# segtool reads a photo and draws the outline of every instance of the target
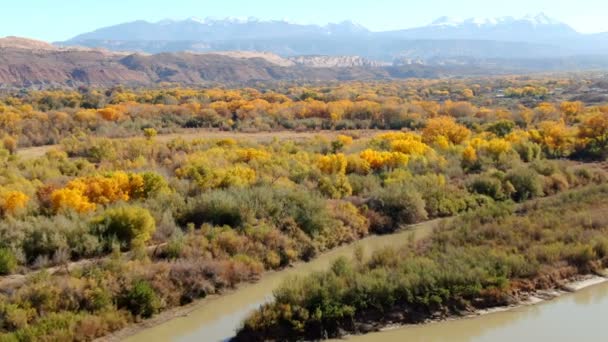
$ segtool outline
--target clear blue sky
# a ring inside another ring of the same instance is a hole
[[[565,22],[582,32],[608,32],[608,0],[504,0],[500,1],[478,0],[308,0],[301,1],[285,0],[172,0],[168,1],[148,0],[4,0],[0,10],[0,36],[14,35],[52,41],[65,40],[79,34],[105,26],[136,20],[158,21],[166,18],[181,19],[193,16],[203,18],[208,16],[219,17],[233,16],[240,17],[257,17],[261,19],[287,19],[294,22],[322,24],[350,19],[376,31],[413,27],[427,24],[439,16],[474,17],[521,16],[531,13],[545,12],[549,16]]]

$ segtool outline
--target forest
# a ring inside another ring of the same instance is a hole
[[[337,260],[329,271],[282,286],[275,294],[276,300],[249,318],[238,335],[245,339],[320,338],[339,335],[339,331],[357,332],[361,322],[398,308],[409,308],[401,322],[413,322],[439,310],[445,314],[504,303],[527,287],[555,285],[556,281],[605,267],[608,250],[605,210],[608,145],[608,106],[590,93],[601,82],[593,78],[543,77],[510,77],[458,80],[423,80],[313,84],[269,84],[251,88],[177,88],[170,84],[147,88],[6,91],[0,94],[0,341],[62,340],[83,342],[108,335],[167,310],[256,281],[268,271],[278,270],[373,234],[389,234],[429,219],[455,217],[422,243],[350,260]],[[44,148],[42,154],[31,154],[32,148]]]

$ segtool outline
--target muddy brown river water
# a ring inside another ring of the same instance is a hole
[[[436,342],[443,341],[457,342],[464,341],[486,342],[519,341],[599,341],[608,340],[608,331],[604,325],[608,316],[608,283],[604,283],[536,305],[524,306],[507,311],[488,314],[471,318],[396,328],[391,330],[360,336],[353,336],[344,340],[353,342],[392,341]],[[399,246],[411,239],[419,239],[430,234],[439,221],[432,221],[412,227],[405,231],[391,235],[369,237],[351,245],[345,246],[324,254],[309,263],[300,263],[289,269],[264,275],[260,281],[254,284],[246,285],[231,293],[203,300],[186,316],[178,317],[151,328],[146,329],[126,339],[131,342],[176,341],[182,342],[199,341],[224,341],[232,337],[244,319],[254,310],[262,304],[272,299],[272,291],[289,277],[326,269],[339,256],[352,256],[357,246],[362,246],[367,253],[371,251],[390,246]]]
[[[417,326],[408,326],[382,332],[359,336],[354,336],[344,340],[351,342],[393,341],[424,342],[502,342],[549,341],[553,342],[588,341],[608,341],[608,330],[606,325],[608,314],[608,283],[603,283],[535,305],[524,306],[507,311],[493,313],[471,318],[426,324]]]
[[[319,256],[309,263],[299,263],[285,270],[266,274],[256,283],[243,286],[233,292],[201,301],[197,308],[184,317],[178,317],[156,326],[142,331],[125,340],[132,342],[173,341],[222,341],[231,338],[241,323],[248,315],[262,304],[272,299],[272,293],[284,280],[296,275],[303,275],[316,271],[326,270],[335,259],[341,256],[352,257],[357,246],[362,246],[367,255],[372,251],[391,246],[397,247],[405,244],[409,239],[419,239],[429,235],[440,220],[435,220],[408,227],[406,230],[394,234],[381,236],[372,236],[349,245],[340,247]]]

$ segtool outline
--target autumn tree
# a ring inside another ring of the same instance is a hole
[[[582,113],[584,111],[585,107],[583,103],[579,101],[569,102],[571,101],[565,101],[560,104],[560,109],[568,121],[573,121],[575,116]]]
[[[579,139],[578,154],[583,157],[595,159],[605,159],[608,155],[608,111],[593,115],[584,120],[579,127],[578,136]]]
[[[554,157],[567,157],[572,153],[574,146],[574,133],[572,129],[567,126],[563,120],[558,121],[544,121],[539,124],[539,129],[530,131],[531,139],[540,144],[548,155]]]
[[[471,134],[470,130],[463,126],[455,122],[453,118],[445,116],[429,119],[426,126],[422,132],[422,141],[429,144],[436,143],[441,139],[444,139],[453,144],[459,144],[466,140]]]
[[[25,194],[19,191],[6,191],[0,194],[0,207],[2,211],[3,215],[13,215],[25,208],[30,198]]]
[[[15,154],[17,150],[17,139],[11,136],[5,136],[2,142],[3,143],[3,147],[7,150],[12,154]]]

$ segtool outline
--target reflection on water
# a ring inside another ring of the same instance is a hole
[[[460,342],[470,342],[555,341],[599,341],[606,340],[604,325],[608,316],[608,282],[537,305],[523,307],[508,311],[495,313],[473,318],[415,326],[410,326],[383,332],[348,338],[352,342],[390,341],[437,342],[441,341]]]
[[[125,340],[136,342],[169,341],[189,342],[194,341],[222,341],[232,337],[244,319],[264,302],[272,299],[272,291],[282,283],[287,277],[306,274],[316,271],[326,270],[334,259],[341,256],[351,257],[357,245],[362,247],[367,252],[391,246],[397,247],[405,244],[409,239],[419,239],[430,234],[439,221],[436,220],[418,225],[410,230],[391,235],[369,237],[350,245],[341,247],[322,255],[308,263],[301,263],[283,271],[266,274],[258,283],[243,286],[235,292],[205,300],[201,304],[198,308],[185,317],[179,317],[160,325],[143,331]]]

